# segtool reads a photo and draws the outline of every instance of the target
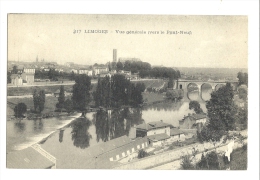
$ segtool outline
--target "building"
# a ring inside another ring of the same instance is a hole
[[[19,74],[12,74],[11,77],[11,84],[15,86],[19,86],[23,85],[23,80],[21,75]]]
[[[89,71],[88,69],[84,69],[82,68],[78,70],[78,74],[86,74],[87,75]]]
[[[185,141],[185,136],[184,132],[183,132],[177,128],[172,128],[170,131],[170,138],[171,136],[170,140],[171,142],[178,141]]]
[[[73,71],[74,74],[78,74],[78,70],[76,69],[71,69],[70,72],[72,73]]]
[[[65,66],[70,67],[74,65],[74,62],[67,62],[66,61]]]
[[[60,89],[57,90],[53,93],[54,97],[59,97],[60,91]],[[73,93],[69,92],[64,91],[65,98],[67,96],[71,96],[72,94]]]
[[[156,134],[148,136],[147,135],[148,140],[148,144],[154,147],[155,146],[162,146],[171,138],[168,134],[164,133],[160,134]]]
[[[108,70],[107,66],[95,66],[97,67],[93,67],[93,76],[98,76],[100,74],[107,73],[108,71]]]
[[[141,124],[137,126],[136,127],[136,137],[143,137],[157,134],[161,134],[165,133],[166,135],[170,136],[170,128],[174,128],[173,127],[171,124],[164,123],[162,120],[160,121]]]
[[[24,67],[23,69],[22,78],[24,83],[29,84],[33,84],[34,82],[35,68],[33,67],[27,66],[29,67]]]
[[[200,126],[204,125],[207,121],[207,116],[204,114],[189,114],[188,116],[184,116],[184,118],[180,120],[179,121],[179,125],[181,129],[195,129],[199,126]]]
[[[48,153],[42,149],[41,148],[37,148],[29,147],[28,148],[21,150],[8,153],[6,157],[7,161],[7,165],[6,163],[7,168],[16,169],[52,169],[56,168],[56,159]]]
[[[113,62],[117,62],[117,49],[113,49]]]

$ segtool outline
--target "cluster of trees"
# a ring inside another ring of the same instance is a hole
[[[166,93],[166,94],[167,99],[176,100],[174,101],[182,99],[184,96],[184,91],[181,89],[171,89],[173,90],[168,90]]]
[[[202,114],[203,112],[202,107],[201,109],[200,105],[198,101],[190,101],[189,103],[189,107],[190,111],[192,108],[194,110],[196,114]]]
[[[248,73],[239,72],[237,76],[239,83],[239,85],[242,85],[243,84],[248,86]]]
[[[227,83],[226,85],[211,93],[211,98],[206,104],[207,112],[209,120],[209,122],[206,126],[202,128],[201,132],[198,132],[198,139],[201,141],[210,141],[215,142],[220,140],[223,135],[227,134],[229,130],[233,130],[234,128],[235,120],[237,112],[237,108],[233,101],[234,93],[232,87],[230,83]]]
[[[73,109],[76,110],[82,111],[84,113],[86,109],[91,101],[91,99],[90,90],[92,89],[91,82],[91,77],[90,77],[85,74],[81,74],[81,75],[75,77],[75,83],[73,86],[73,92],[72,97]]]
[[[202,153],[201,159],[196,163],[192,163],[192,156],[190,155],[186,155],[182,156],[182,160],[181,163],[182,169],[187,170],[219,170],[223,169],[223,163],[221,167],[221,162],[224,161],[225,157],[226,156],[221,157],[218,155],[216,151],[212,151],[207,153],[205,155]],[[222,161],[221,159],[222,157]]]
[[[53,81],[58,81],[59,78],[64,79],[66,79],[75,80],[75,76],[77,76],[73,73],[75,72],[70,73],[62,72],[54,71],[56,70],[52,68],[48,71],[44,71],[38,70],[35,71],[35,79],[49,79]]]
[[[95,103],[96,106],[111,107],[119,107],[124,105],[137,106],[137,105],[142,103],[143,102],[142,93],[145,89],[145,85],[142,83],[137,83],[135,84],[130,82],[130,80],[126,79],[124,75],[116,74],[111,77],[111,78],[107,76],[104,78],[99,78],[96,90],[93,94]]]
[[[60,91],[58,99],[58,104],[57,102],[56,107],[59,111],[63,111],[64,108],[68,113],[71,113],[73,110],[73,103],[71,99],[67,99],[66,101],[65,96],[64,86],[62,86],[64,85],[60,86]]]
[[[162,78],[177,79],[181,77],[180,75],[180,71],[179,70],[175,71],[173,68],[165,67],[156,67],[152,68],[150,63],[139,61],[127,61],[123,64],[122,62],[116,62],[118,63],[113,62],[111,63],[113,64],[109,65],[109,69],[115,69],[118,71],[120,70],[131,71],[131,73],[138,73],[139,71],[139,76],[142,78],[147,77]]]
[[[26,104],[22,103],[19,103],[15,106],[14,111],[14,116],[17,118],[23,118],[24,117],[24,113],[27,111],[27,107]]]
[[[45,91],[43,90],[38,91],[35,89],[33,93],[34,110],[36,113],[38,109],[39,114],[40,113],[44,110],[45,98]]]

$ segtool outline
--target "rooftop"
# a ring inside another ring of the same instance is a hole
[[[194,119],[195,120],[203,119],[207,117],[206,114],[189,114],[188,116],[184,116],[184,118],[178,121],[183,121],[185,119],[189,117]]]
[[[11,152],[7,154],[7,168],[24,169],[43,169],[52,167],[55,164],[49,160],[42,155],[31,147],[27,148],[22,150]]]
[[[185,134],[183,132],[176,128],[172,128],[171,130],[170,128],[170,135],[172,136],[181,134]]]
[[[169,138],[171,137],[164,133],[162,134],[158,134],[147,136],[148,139],[155,142],[157,141],[164,140]]]
[[[171,124],[165,123],[161,120],[161,121],[152,122],[141,124],[137,126],[136,125],[136,129],[140,129],[148,131],[152,129],[160,128],[165,127],[170,127],[172,128],[173,126]]]

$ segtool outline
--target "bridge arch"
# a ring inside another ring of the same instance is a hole
[[[213,85],[210,83],[205,82],[205,84],[204,82],[201,86],[201,91],[200,96],[203,101],[206,101],[210,99],[211,98],[211,94],[214,89],[214,85]]]
[[[224,86],[224,84],[221,84],[219,83],[215,85],[215,90],[216,92],[219,88]]]
[[[201,86],[198,84],[194,82],[189,82],[189,84],[188,82],[186,86],[187,90],[187,96],[189,100],[195,100],[199,99],[200,95],[200,90]]]

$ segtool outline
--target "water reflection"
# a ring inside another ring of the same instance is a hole
[[[162,111],[178,111],[183,104],[183,101],[178,101],[176,102],[171,101],[162,103],[154,104],[147,106],[143,107],[144,110],[149,110],[160,111],[164,110]]]
[[[60,143],[63,142],[64,129],[61,129],[59,133],[59,141]]]
[[[43,123],[41,119],[40,119],[38,123],[38,120],[32,120],[34,121],[33,125],[35,125],[33,127],[34,131],[41,131],[43,128]]]
[[[88,130],[91,124],[91,121],[89,119],[85,118],[77,118],[71,125],[72,130],[71,132],[71,136],[74,146],[78,147],[82,149],[83,149],[87,148],[90,144],[89,142],[92,137]]]
[[[26,130],[26,126],[25,123],[21,122],[16,122],[14,123],[16,131],[20,133],[24,132]]]
[[[101,139],[104,142],[112,139],[126,135],[129,136],[130,131],[133,126],[143,123],[144,121],[142,118],[142,110],[139,108],[125,108],[121,109],[115,109],[106,111],[98,110],[96,114],[95,124],[97,141],[98,143]]]

